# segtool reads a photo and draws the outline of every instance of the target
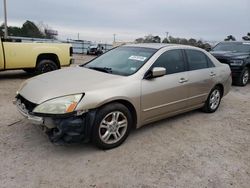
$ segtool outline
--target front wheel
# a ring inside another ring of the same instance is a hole
[[[127,107],[119,103],[113,103],[103,107],[99,110],[98,110],[92,133],[92,140],[94,144],[98,147],[102,149],[109,149],[114,148],[120,145],[125,141],[129,134],[133,122],[131,114]]]
[[[207,113],[211,113],[215,112],[218,108],[220,104],[222,96],[222,92],[220,88],[217,85],[210,93],[204,106],[202,109],[203,111]]]

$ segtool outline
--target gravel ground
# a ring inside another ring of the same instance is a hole
[[[12,103],[16,91],[21,83],[30,76],[22,71],[10,71],[8,72],[0,72],[0,163],[0,187],[87,187],[136,187],[149,188],[153,187],[218,188],[226,188],[230,187],[249,188],[250,184],[250,84],[244,88],[238,87],[233,87],[230,93],[224,98],[218,111],[213,114],[205,114],[199,111],[194,111],[155,123],[134,131],[123,145],[115,149],[107,151],[98,150],[90,144],[78,144],[63,146],[52,145],[42,131],[35,126],[23,120]],[[77,56],[77,63],[86,61],[93,57]]]

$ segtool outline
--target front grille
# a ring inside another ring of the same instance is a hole
[[[226,59],[221,58],[218,58],[216,59],[222,63],[227,64],[229,64],[229,61]]]
[[[17,100],[20,100],[22,104],[24,104],[26,108],[28,111],[28,112],[32,112],[33,110],[37,105],[36,104],[29,101],[20,95],[18,95],[16,96]]]

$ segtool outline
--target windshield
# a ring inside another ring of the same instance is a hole
[[[122,46],[124,47],[119,47],[112,50],[93,60],[89,63],[85,65],[84,66],[84,67],[113,74],[122,75],[126,76],[131,75],[138,71],[148,60],[157,50],[155,49],[148,48],[134,47],[130,47]]]
[[[240,52],[250,52],[250,43],[220,43],[214,47],[212,51],[225,51]]]

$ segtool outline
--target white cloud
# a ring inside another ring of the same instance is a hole
[[[41,21],[58,30],[60,35],[59,38],[77,38],[77,33],[80,33],[80,39],[103,41],[112,41],[114,32],[119,40],[130,41],[138,37],[142,37],[147,34],[151,33],[157,35],[164,36],[167,30],[171,35],[181,37],[186,37],[202,38],[206,40],[223,40],[227,35],[232,34],[239,39],[248,32],[250,32],[250,1],[248,0],[162,0],[93,0],[89,1],[75,0],[68,1],[56,0],[27,0],[23,1],[15,0],[8,0],[8,19],[10,24],[20,24],[27,20],[35,21],[37,23]],[[0,21],[3,21],[1,16]]]

